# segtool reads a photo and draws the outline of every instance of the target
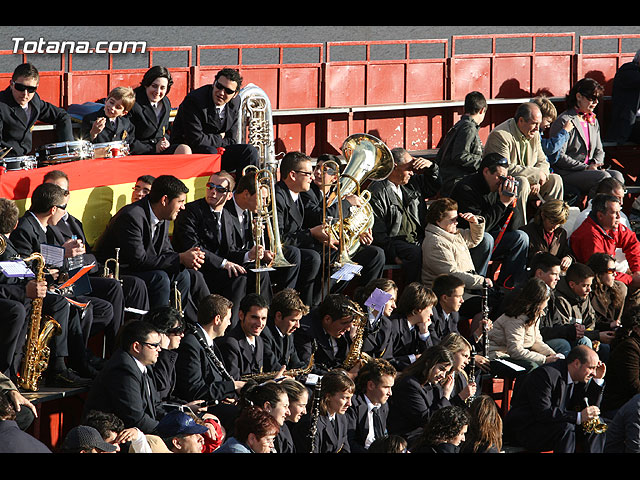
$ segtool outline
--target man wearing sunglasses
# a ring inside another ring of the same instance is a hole
[[[171,131],[171,144],[185,144],[189,146],[193,153],[208,154],[217,154],[219,146],[225,149],[221,159],[221,169],[231,172],[241,172],[246,165],[258,165],[258,150],[250,144],[240,144],[235,136],[241,102],[238,94],[241,88],[243,79],[238,70],[230,68],[224,68],[217,73],[212,84],[202,86],[186,95],[178,110]]]
[[[35,66],[25,63],[18,66],[14,71],[9,85],[4,91],[0,92],[0,147],[12,149],[8,156],[24,156],[30,154],[33,146],[31,129],[37,121],[47,124],[54,124],[57,138],[60,142],[73,140],[72,127],[70,117],[65,110],[41,99],[37,92],[39,81],[39,73]]]

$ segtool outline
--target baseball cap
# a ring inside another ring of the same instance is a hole
[[[169,438],[177,436],[196,434],[203,434],[209,431],[206,426],[198,424],[192,417],[179,410],[175,410],[170,412],[161,419],[154,432],[157,435],[163,438]]]

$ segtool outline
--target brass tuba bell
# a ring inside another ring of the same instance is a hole
[[[359,189],[366,180],[378,181],[386,179],[391,173],[394,167],[393,157],[391,151],[384,142],[369,134],[355,134],[348,137],[343,143],[341,149],[346,160],[347,164],[340,177],[340,189],[331,189],[326,204],[331,207],[338,199],[338,190],[342,198],[351,194]]]

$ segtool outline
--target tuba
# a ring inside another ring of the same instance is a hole
[[[50,349],[48,343],[51,337],[61,333],[61,327],[57,321],[50,317],[45,317],[44,324],[41,329],[42,311],[43,298],[37,298],[32,300],[32,309],[27,339],[25,346],[25,354],[20,372],[17,381],[18,385],[25,390],[34,391],[38,391],[38,385],[41,375],[48,366],[50,354]],[[36,281],[40,282],[44,280],[44,258],[39,252],[35,252],[22,260],[27,261],[35,261],[38,265],[36,276]]]
[[[379,181],[387,178],[391,173],[394,167],[394,160],[390,149],[380,139],[368,134],[355,134],[348,137],[343,143],[341,149],[347,162],[344,172],[340,175],[339,182],[340,199],[357,191],[360,195],[360,187],[367,180]],[[327,201],[328,206],[332,206],[338,199],[338,191],[335,187],[329,194]]]
[[[241,101],[237,126],[236,137],[239,143],[245,143],[253,145],[258,151],[260,160],[260,168],[268,168],[274,173],[277,168],[277,161],[275,156],[273,120],[271,105],[269,98],[261,88],[251,83],[240,89],[239,96]]]

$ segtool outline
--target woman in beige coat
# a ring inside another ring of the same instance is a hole
[[[543,364],[553,362],[559,358],[553,349],[544,343],[539,328],[540,319],[546,309],[550,294],[550,289],[542,280],[534,277],[529,280],[514,300],[500,317],[493,322],[493,327],[489,332],[489,344],[488,355],[491,361],[491,371],[499,376],[501,372],[505,372],[505,365],[495,359],[502,359],[523,367],[527,372]],[[507,370],[513,377],[515,372]]]
[[[442,274],[452,274],[462,279],[465,284],[465,290],[480,290],[485,280],[492,286],[492,281],[474,272],[474,265],[469,250],[479,244],[483,237],[484,231],[484,218],[468,213],[458,213],[458,204],[450,198],[440,198],[432,203],[427,211],[426,220],[425,237],[422,244],[422,271],[421,278],[422,282],[427,288],[431,288],[435,278]],[[457,217],[463,218],[469,222],[469,229],[457,229]]]

